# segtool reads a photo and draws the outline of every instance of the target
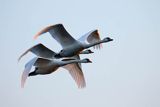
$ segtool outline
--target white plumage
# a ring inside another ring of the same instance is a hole
[[[114,40],[108,37],[107,37],[102,40],[101,40],[97,30],[93,30],[87,33],[81,37],[77,40],[72,37],[67,31],[62,24],[55,24],[57,25],[52,25],[47,27],[43,29],[34,36],[35,39],[39,36],[47,32],[49,32],[54,39],[61,45],[62,49],[59,53],[56,53],[50,49],[46,47],[42,44],[40,43],[30,48],[26,51],[19,57],[18,61],[25,55],[29,52],[31,52],[37,56],[28,62],[25,66],[25,68],[22,74],[21,82],[21,86],[24,87],[25,82],[28,76],[42,75],[49,74],[55,71],[60,67],[62,67],[67,70],[68,70],[74,80],[79,88],[84,88],[86,85],[85,79],[82,71],[81,64],[82,63],[91,63],[91,62],[88,58],[81,60],[79,54],[87,54],[94,53],[90,50],[83,50],[92,47],[97,48],[95,49],[100,49],[102,44],[108,42],[112,41]],[[30,72],[32,66],[35,66],[35,70],[32,72]]]

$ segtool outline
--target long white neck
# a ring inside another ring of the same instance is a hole
[[[73,60],[63,61],[61,62],[61,66],[68,65],[66,64],[79,63],[85,63],[87,62],[83,59],[84,60]]]
[[[84,48],[86,49],[99,44],[104,43],[107,41],[101,40],[100,41],[88,44],[84,44]]]

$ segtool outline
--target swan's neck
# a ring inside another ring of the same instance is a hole
[[[100,41],[88,44],[85,44],[84,47],[86,49],[99,44],[104,43],[107,41],[101,40]]]
[[[77,63],[83,63],[83,60],[71,60],[67,61],[62,61],[61,65],[63,66],[68,64]]]

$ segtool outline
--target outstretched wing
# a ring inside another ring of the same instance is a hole
[[[19,57],[18,61],[25,55],[29,52],[31,52],[38,56],[43,58],[47,58],[50,59],[54,57],[56,53],[44,46],[44,45],[40,43],[32,47],[26,51]]]
[[[23,88],[29,73],[32,67],[37,60],[39,58],[36,57],[34,58],[28,62],[25,66],[25,68],[22,74],[21,81],[21,87]]]
[[[47,27],[43,29],[34,36],[35,39],[42,34],[47,33],[45,32],[49,32],[54,39],[58,42],[59,42],[62,47],[65,48],[69,46],[75,44],[73,43],[77,42],[66,30],[62,24],[55,24],[57,25],[52,25]]]
[[[97,42],[101,40],[99,35],[98,30],[93,30],[89,32],[84,35],[78,39],[80,42],[85,43],[87,44],[88,42],[88,44]],[[97,44],[99,45],[94,46],[94,48],[99,49],[102,47],[102,44]]]
[[[84,88],[86,85],[85,79],[83,74],[82,70],[78,64],[79,63],[75,63],[73,64],[68,64],[62,67],[66,69],[67,69],[72,77],[75,81],[78,86],[78,88]]]

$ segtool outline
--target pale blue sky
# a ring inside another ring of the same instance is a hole
[[[78,0],[80,1],[72,0],[27,0],[0,0],[0,50],[1,68],[0,87],[0,107],[59,107],[160,107],[160,27],[160,0]],[[23,58],[21,62],[17,63],[17,60],[20,54],[32,46],[40,42],[44,44],[55,51],[61,50],[57,42],[50,37],[49,34],[45,34],[35,41],[33,39],[34,34],[45,26],[59,23],[63,23],[67,30],[76,38],[77,38],[89,31],[95,29],[99,29],[100,36],[103,38],[108,36],[114,39],[114,41],[103,45],[103,49],[99,50],[92,50],[96,52],[91,55],[83,55],[82,57],[89,57],[94,62],[91,64],[82,64],[87,84],[87,88],[79,90],[67,71],[60,69],[56,72],[50,75],[42,76],[36,76],[28,79],[24,89],[20,89],[20,79],[22,71],[26,62],[30,60],[35,55],[29,54]]]

